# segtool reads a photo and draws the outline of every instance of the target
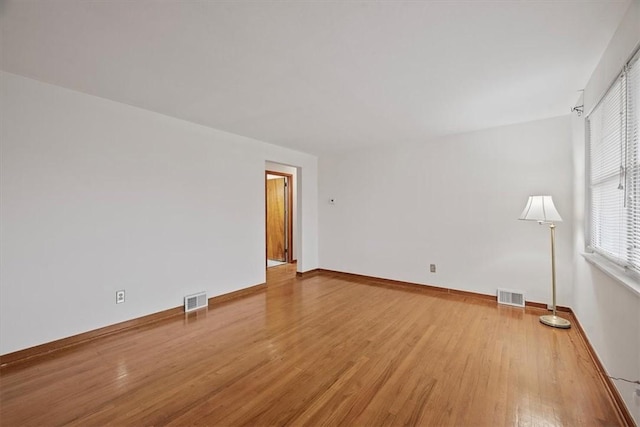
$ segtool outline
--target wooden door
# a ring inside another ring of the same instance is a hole
[[[267,190],[266,198],[267,202],[267,210],[266,214],[267,226],[267,259],[287,262],[286,255],[286,236],[285,193],[286,189],[285,182],[286,178],[268,179],[266,184]]]

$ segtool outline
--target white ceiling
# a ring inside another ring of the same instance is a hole
[[[348,1],[57,0],[27,0],[0,2],[3,70],[253,138],[315,154],[332,151],[390,144],[415,143],[450,134],[568,114],[632,0]]]

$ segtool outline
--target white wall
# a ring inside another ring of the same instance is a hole
[[[640,297],[587,262],[580,254],[585,248],[584,223],[585,207],[585,146],[584,117],[580,118],[574,115],[572,123],[574,158],[574,221],[575,251],[573,263],[574,293],[572,307],[582,325],[589,340],[610,375],[640,381]],[[585,111],[589,113],[620,71],[634,49],[640,42],[640,0],[634,0],[585,89],[584,96]],[[634,405],[632,398],[634,385],[620,381],[613,381],[625,401],[637,424],[640,424],[640,408]]]
[[[271,171],[284,173],[292,175],[292,186],[293,198],[292,202],[293,206],[292,212],[293,220],[292,228],[293,238],[293,242],[292,259],[296,261],[297,257],[299,244],[299,222],[298,193],[297,172],[297,168],[268,161],[267,161],[265,166],[266,170]]]
[[[418,146],[356,151],[331,158],[320,157],[320,264],[323,268],[494,295],[498,286],[525,291],[528,300],[546,302],[551,300],[549,229],[534,223],[517,220],[530,194],[551,194],[565,221],[557,226],[558,304],[569,305],[571,301],[572,221],[573,217],[571,131],[569,116],[447,137]],[[437,274],[429,273],[429,263],[437,263]],[[328,204],[328,198],[335,198],[335,205]]]
[[[298,166],[301,197],[301,240],[298,269],[303,272],[317,267],[317,159],[312,156],[3,72],[0,76],[2,95],[1,164],[0,353],[7,353],[181,305],[185,294],[206,290],[210,297],[265,282],[264,162],[268,160]],[[115,305],[115,290],[126,289],[126,303]]]

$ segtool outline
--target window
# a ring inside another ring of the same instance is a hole
[[[588,156],[587,173],[589,196],[587,235],[589,249],[603,256],[626,269],[633,275],[640,278],[640,80],[640,52],[637,52],[587,118],[587,148]]]

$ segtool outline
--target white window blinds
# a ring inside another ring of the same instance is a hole
[[[587,119],[589,212],[588,237],[590,249],[635,272],[640,274],[640,152],[639,148],[640,118],[640,66],[637,53],[623,71]]]

